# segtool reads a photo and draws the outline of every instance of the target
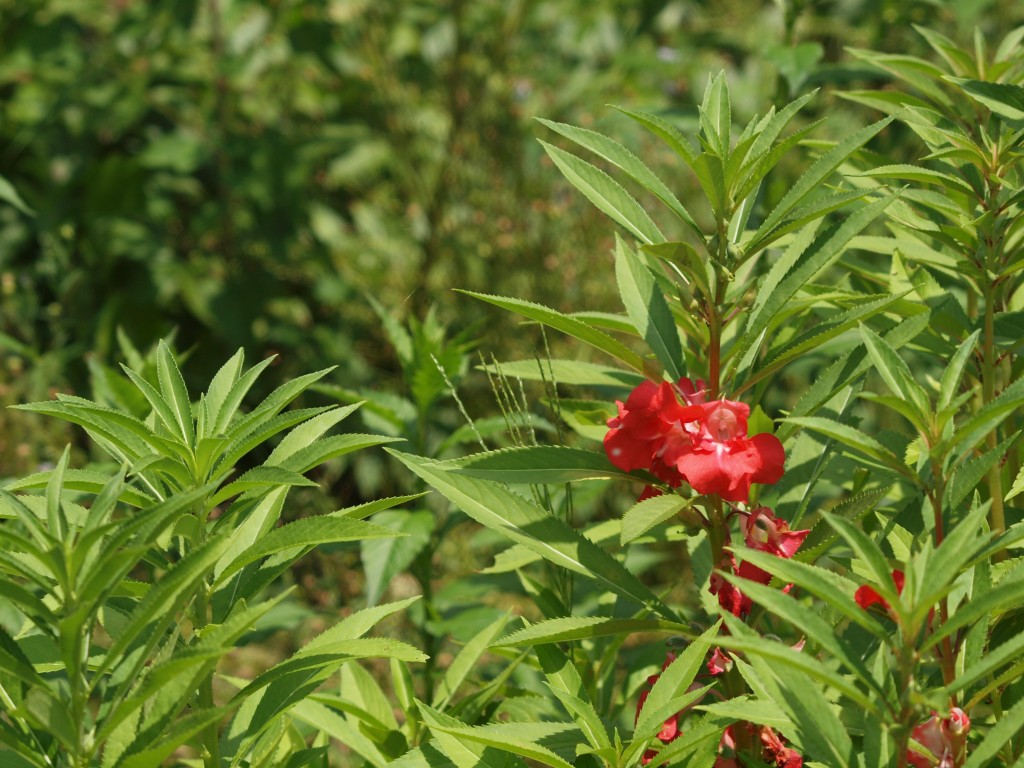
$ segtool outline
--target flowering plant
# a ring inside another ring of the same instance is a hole
[[[1008,765],[1021,759],[1024,705],[1019,684],[1021,570],[1011,554],[1024,538],[1004,504],[1023,490],[1014,443],[1024,394],[1016,343],[1002,336],[1019,301],[1022,237],[1019,108],[1012,105],[1024,73],[1015,35],[994,54],[971,55],[939,35],[922,32],[950,68],[867,52],[856,54],[904,83],[905,91],[849,93],[849,98],[892,114],[831,144],[781,196],[765,198],[761,187],[773,168],[813,127],[784,133],[813,93],[736,129],[724,75],[711,79],[699,110],[699,146],[659,115],[619,109],[670,147],[706,196],[706,210],[692,215],[672,190],[621,144],[595,131],[542,121],[635,183],[681,232],[674,240],[607,171],[546,143],[547,154],[571,182],[630,236],[615,239],[615,272],[626,315],[570,314],[510,297],[473,295],[562,332],[616,360],[616,367],[557,360],[490,366],[499,375],[614,390],[615,409],[549,391],[548,400],[564,423],[605,450],[530,444],[443,464],[397,453],[413,471],[476,520],[515,542],[494,568],[517,571],[542,614],[493,645],[505,652],[529,649],[567,720],[547,715],[549,730],[431,720],[439,748],[454,760],[441,735],[458,734],[477,756],[496,749],[562,768],[567,754],[544,744],[558,728],[575,746],[576,764],[871,767]],[[629,478],[636,500],[613,524],[622,553],[612,552],[604,522],[577,531],[571,490],[556,495],[551,485],[600,478]],[[630,552],[654,547],[685,550],[683,605],[652,589],[627,566]],[[641,667],[620,684],[606,663],[642,633],[674,632],[660,673]],[[882,165],[863,147],[898,119],[928,145],[920,165]],[[778,388],[788,366],[809,362],[817,372],[808,390],[791,396]],[[610,724],[615,705],[635,714],[631,740]],[[539,560],[555,568],[548,586],[524,571]],[[583,599],[573,585],[588,581],[605,592],[601,599]],[[885,259],[889,280],[878,282],[864,261]],[[512,486],[532,483],[535,502]]]

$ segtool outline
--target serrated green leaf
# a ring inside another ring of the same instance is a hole
[[[211,509],[226,500],[245,492],[279,486],[294,486],[317,487],[316,483],[299,473],[277,466],[262,465],[249,470],[235,481],[225,486],[212,496],[207,505]]]
[[[672,518],[681,510],[690,504],[689,500],[673,493],[659,495],[640,502],[632,506],[624,513],[621,524],[622,528],[620,542],[623,546],[645,534],[652,528]]]
[[[653,275],[633,250],[628,247],[616,236],[616,274],[620,295],[631,321],[647,343],[672,380],[683,378],[687,374],[681,340],[672,312]]]
[[[751,243],[756,243],[778,226],[788,214],[792,211],[812,193],[817,190],[848,157],[865,144],[892,121],[893,117],[888,117],[853,133],[837,144],[816,161],[796,182],[768,215],[751,239]]]
[[[435,708],[443,710],[466,679],[480,658],[495,641],[508,622],[510,614],[507,612],[481,630],[469,640],[451,662],[434,694],[431,704]]]
[[[639,159],[619,143],[597,132],[564,124],[538,118],[541,123],[601,157],[627,173],[631,178],[657,197],[700,237],[701,231],[689,213],[670,189]]]
[[[221,583],[246,565],[274,553],[298,547],[311,547],[320,544],[360,540],[370,538],[389,538],[402,535],[389,529],[352,519],[341,517],[320,516],[308,518],[303,518],[278,528],[272,530],[239,555],[219,574],[215,583]]]
[[[643,243],[665,242],[665,238],[651,218],[633,197],[606,173],[573,155],[542,141],[542,146],[563,175],[597,207]]]
[[[507,361],[492,365],[481,365],[478,369],[494,373],[500,373],[506,377],[531,381],[541,381],[554,379],[556,383],[579,386],[634,388],[644,381],[645,377],[634,372],[580,361],[553,359],[545,359],[539,362],[535,360]]]
[[[600,582],[617,593],[648,606],[661,616],[673,620],[678,620],[677,615],[644,585],[615,558],[550,513],[495,483],[448,472],[435,462],[394,451],[388,451],[429,484],[448,498],[478,522],[525,546],[556,565]]]
[[[1024,121],[1024,86],[1011,83],[997,83],[963,78],[945,77],[946,80],[956,84],[973,99],[987,107],[993,112],[1010,121]]]
[[[637,632],[666,631],[693,638],[688,625],[662,619],[621,619],[601,617],[574,617],[550,618],[514,632],[493,643],[494,646],[532,646],[553,643],[567,642],[611,635],[622,635]]]
[[[541,305],[517,299],[465,291],[459,291],[466,294],[545,324],[576,338],[620,360],[639,372],[645,372],[645,367],[640,356],[611,337],[579,320]]]
[[[476,454],[444,464],[445,468],[460,475],[515,484],[520,483],[538,484],[559,483],[590,479],[621,478],[635,479],[632,475],[617,468],[610,463],[603,452],[560,446],[541,445],[516,447]]]

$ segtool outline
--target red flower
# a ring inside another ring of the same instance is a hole
[[[618,416],[608,420],[609,432],[605,434],[604,447],[610,461],[616,466],[626,471],[641,469],[649,470],[664,482],[677,487],[682,479],[677,470],[665,464],[661,457],[667,447],[690,442],[690,437],[684,425],[695,420],[700,414],[699,407],[681,406],[678,402],[671,384],[663,382],[660,386],[646,380],[632,391],[625,404],[617,400]]]
[[[749,548],[768,553],[787,559],[793,557],[811,530],[792,531],[784,520],[777,519],[768,507],[759,507],[741,519],[745,545]],[[754,565],[744,562],[740,569],[740,575],[763,584],[769,584],[771,578],[769,574]]]
[[[752,738],[756,733],[761,746],[761,759],[779,768],[803,768],[803,758],[797,751],[786,746],[784,740],[769,726],[740,722],[726,728],[720,740],[719,753],[713,768],[740,768],[741,763],[737,759],[737,753],[734,728],[743,727]],[[741,765],[748,765],[745,760]]]
[[[618,415],[608,421],[609,430],[604,439],[605,452],[614,465],[627,471],[647,469],[668,485],[677,486],[685,479],[700,495],[717,494],[728,501],[747,502],[751,483],[775,483],[782,477],[785,456],[781,443],[769,433],[747,437],[747,420],[750,408],[745,404],[723,399],[706,404],[704,382],[698,381],[696,385],[685,377],[675,384],[645,381],[632,391],[625,404],[617,400]],[[683,399],[685,405],[680,404],[677,395]]]
[[[855,591],[855,600],[862,609],[867,610],[873,605],[878,604],[886,611],[889,611],[890,607],[888,603],[875,589],[868,585],[863,585]],[[902,593],[905,581],[905,576],[902,570],[892,570],[892,577],[898,594]]]
[[[711,655],[707,664],[707,669],[712,676],[718,676],[732,668],[733,662],[731,658],[723,652],[720,647],[716,647]]]
[[[952,768],[963,751],[967,733],[970,727],[970,719],[962,709],[953,707],[948,718],[943,719],[934,711],[929,719],[915,727],[912,733],[912,739],[931,754],[923,754],[908,748],[907,757],[908,765],[918,768]]]
[[[673,741],[681,735],[679,728],[679,717],[683,712],[678,712],[665,720],[657,736],[662,743],[667,744]],[[635,724],[639,719],[640,714],[650,692],[649,688],[641,692],[638,698],[635,719]],[[641,761],[642,765],[647,766],[657,754],[656,750],[650,749],[643,754]],[[666,659],[662,667],[662,672],[676,659],[676,655],[670,652],[666,655]],[[652,687],[660,677],[660,672],[648,677],[647,684]],[[695,689],[700,684],[694,684],[691,689]]]
[[[705,495],[716,494],[729,501],[746,502],[749,498],[750,484],[755,483],[775,483],[782,477],[785,454],[780,441],[769,433],[747,437],[747,419],[750,410],[746,404],[723,399],[704,405],[699,431],[688,444],[679,443],[672,452],[666,451],[665,462],[675,467],[683,478],[699,493]]]
[[[727,554],[723,558],[718,567],[711,574],[709,585],[709,592],[713,595],[717,595],[721,607],[742,619],[749,613],[753,602],[735,585],[724,578],[721,572],[740,573],[742,566],[738,568],[734,556]]]

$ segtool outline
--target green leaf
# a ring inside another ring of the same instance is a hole
[[[620,295],[631,321],[664,367],[670,378],[675,381],[687,374],[682,346],[675,320],[667,302],[646,264],[616,236],[616,274]]]
[[[290,711],[291,716],[312,726],[321,732],[339,741],[376,768],[384,768],[388,760],[373,741],[367,737],[357,723],[353,723],[324,706],[310,699],[306,699],[295,704]]]
[[[433,732],[447,733],[461,740],[483,745],[521,756],[552,768],[572,768],[572,765],[551,750],[537,743],[543,738],[571,730],[576,730],[575,725],[564,723],[505,723],[474,727],[465,725],[443,715],[420,701],[419,705],[424,721]]]
[[[395,537],[364,539],[359,547],[365,576],[365,590],[367,605],[375,606],[393,578],[408,568],[419,554],[429,545],[434,530],[435,520],[433,513],[427,510],[390,510],[377,513],[372,519],[373,524],[394,532]]]
[[[216,583],[221,583],[246,565],[274,553],[294,548],[312,547],[318,544],[360,540],[371,538],[388,538],[403,535],[389,529],[364,522],[342,517],[319,516],[301,519],[272,530],[239,555],[218,575]]]
[[[168,724],[155,741],[141,744],[133,744],[117,768],[151,768],[160,764],[181,746],[210,725],[221,721],[231,710],[230,705],[196,710],[182,718]]]
[[[689,213],[670,189],[639,159],[619,143],[599,133],[589,130],[538,118],[541,123],[601,157],[627,173],[631,178],[653,194],[690,227],[700,237],[701,231]]]
[[[316,415],[290,431],[275,448],[264,463],[268,465],[279,465],[283,461],[309,445],[360,407],[361,402],[344,407],[338,407]]]
[[[228,422],[223,422],[217,431],[226,433],[229,438],[233,439],[251,430],[257,425],[275,416],[304,391],[337,367],[332,366],[324,369],[288,380],[268,395],[255,409],[234,421],[228,430]],[[226,405],[231,404],[233,410],[251,385],[255,378],[270,359],[255,366],[240,379],[230,393]],[[222,414],[222,419],[228,414],[227,406]]]
[[[696,161],[696,153],[689,141],[676,127],[658,115],[613,105],[614,109],[628,116],[659,137],[692,169]]]
[[[26,205],[12,184],[4,177],[0,175],[0,200],[7,202],[21,212],[32,217],[36,215],[34,211]]]
[[[623,515],[620,542],[623,546],[643,535],[652,528],[672,518],[680,511],[690,505],[690,501],[674,493],[652,497],[638,503],[629,508]]]
[[[744,352],[762,338],[774,319],[800,291],[823,269],[841,255],[851,239],[876,218],[891,202],[893,198],[885,197],[862,206],[843,221],[830,227],[815,238],[813,226],[808,232],[813,241],[804,240],[805,246],[789,250],[784,258],[775,263],[759,289],[758,298],[741,338],[728,354],[733,359],[740,359]]]
[[[937,407],[940,412],[948,408],[958,394],[964,371],[977,343],[981,333],[979,329],[966,338],[949,360],[941,378]]]
[[[219,475],[231,470],[240,459],[273,436],[285,430],[331,409],[330,405],[327,407],[288,410],[256,425],[249,431],[233,439],[222,448],[213,475]]]
[[[665,238],[646,212],[633,197],[606,173],[573,155],[542,141],[542,146],[563,175],[599,209],[644,243],[664,242]]]
[[[508,622],[510,614],[506,612],[471,638],[451,662],[434,694],[431,704],[434,708],[444,709],[450,702],[453,696],[466,679],[481,657],[495,641]]]
[[[876,369],[892,392],[913,406],[917,418],[911,420],[921,433],[928,435],[931,409],[929,398],[925,391],[914,379],[908,366],[890,345],[868,328],[862,325],[860,331],[866,347]]]
[[[893,117],[887,117],[873,124],[854,132],[823,155],[805,172],[783,197],[762,223],[751,239],[751,244],[756,243],[778,226],[786,216],[811,194],[817,190],[848,157],[865,144],[892,121]]]
[[[204,398],[208,412],[206,424],[207,429],[203,432],[202,437],[216,435],[216,426],[220,422],[221,413],[231,389],[241,377],[244,364],[244,350],[240,348],[228,361],[223,364],[213,378]],[[234,412],[227,417],[226,422],[230,422],[234,415]]]
[[[692,633],[687,624],[661,619],[622,619],[599,617],[573,617],[548,619],[516,631],[493,643],[495,647],[510,646],[518,647],[567,642],[611,635],[623,635],[639,632],[666,631],[692,638]]]
[[[446,471],[435,462],[394,451],[389,452],[430,485],[439,491],[476,521],[537,553],[545,559],[572,572],[597,580],[615,592],[650,607],[661,616],[673,620],[678,620],[677,615],[610,554],[546,511],[495,483],[459,475]]]
[[[588,741],[594,749],[606,749],[612,746],[606,726],[596,711],[577,668],[568,657],[552,644],[535,646],[535,653],[552,691],[567,709],[583,732]]]
[[[714,76],[709,78],[699,110],[699,117],[704,137],[716,155],[724,161],[729,155],[731,140],[731,108],[727,81],[724,71],[720,71]]]
[[[784,419],[785,422],[817,432],[835,440],[875,460],[884,466],[899,474],[909,476],[909,471],[903,461],[877,441],[862,432],[847,425],[830,419],[819,417],[791,417]]]
[[[993,726],[989,729],[981,743],[971,746],[968,758],[964,764],[964,768],[983,768],[988,760],[995,758],[1006,743],[1019,735],[1024,728],[1024,700],[1020,700],[1007,711],[1001,713]]]
[[[720,626],[718,622],[689,644],[682,653],[663,670],[650,691],[638,716],[629,753],[636,759],[646,746],[646,742],[657,734],[665,720],[683,708],[680,700],[686,698],[686,690],[693,682],[704,661],[707,652],[719,634]],[[696,700],[698,691],[693,691],[691,701]]]
[[[822,512],[824,518],[848,543],[862,562],[867,565],[874,577],[875,582],[872,586],[889,604],[901,618],[905,618],[902,604],[896,591],[890,567],[878,545],[860,528],[849,521],[835,515]]]
[[[993,112],[1010,121],[1024,121],[1024,87],[1018,84],[985,82],[979,80],[949,77],[945,80],[956,84],[973,99],[987,107]]]
[[[903,164],[876,167],[854,175],[875,178],[891,178],[907,180],[923,184],[937,184],[948,190],[974,196],[974,190],[962,179],[950,174],[915,165]]]
[[[542,446],[517,447],[476,454],[441,465],[458,474],[481,479],[513,483],[546,484],[590,479],[621,478],[636,479],[633,475],[617,468],[610,463],[603,452],[560,446]]]
[[[478,368],[493,373],[499,373],[509,378],[533,381],[551,381],[566,385],[619,387],[625,389],[633,389],[644,381],[645,377],[634,372],[580,361],[553,359],[502,362],[494,365],[483,365]]]
[[[996,398],[985,405],[963,424],[959,428],[954,436],[954,449],[963,456],[975,448],[1010,415],[1017,412],[1024,401],[1024,378],[1020,378],[1005,388]]]
[[[237,480],[221,488],[207,503],[207,507],[211,509],[228,499],[251,490],[270,488],[278,486],[292,486],[317,487],[316,483],[296,472],[276,466],[269,466],[263,465],[249,470]]]
[[[184,380],[171,351],[164,340],[160,340],[157,352],[157,370],[161,394],[173,413],[182,441],[187,446],[192,446],[195,442],[194,422],[192,418],[191,403]]]
[[[547,307],[527,301],[466,291],[459,291],[466,294],[532,319],[559,330],[612,356],[641,373],[646,372],[642,358],[630,349],[606,334],[575,318],[563,314]]]

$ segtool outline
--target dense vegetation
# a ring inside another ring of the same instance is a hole
[[[199,0],[171,4],[0,0],[0,406],[0,509],[0,763],[6,766],[554,766],[997,766],[1024,762],[1021,463],[1024,219],[1024,15],[1014,1],[422,2]]]

